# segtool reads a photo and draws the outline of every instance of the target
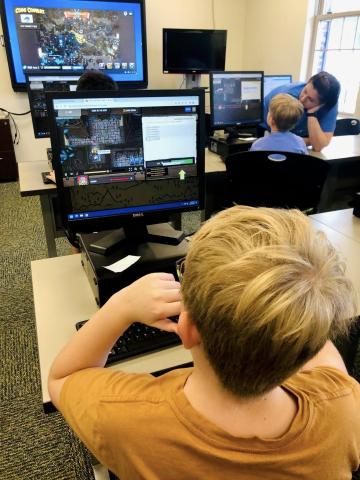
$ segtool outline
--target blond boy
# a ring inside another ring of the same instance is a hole
[[[352,286],[344,273],[344,265],[324,235],[313,231],[309,219],[300,212],[238,206],[222,212],[205,224],[193,238],[182,271],[181,287],[170,274],[150,274],[114,295],[73,338],[54,362],[49,379],[49,389],[52,400],[78,435],[96,456],[123,480],[150,479],[178,480],[219,479],[298,479],[335,480],[351,478],[351,472],[359,467],[360,447],[360,387],[347,373],[341,358],[330,339],[346,330],[356,308]],[[174,371],[157,378],[144,374],[129,374],[103,369],[107,354],[114,342],[134,320],[178,333],[185,348],[190,349],[194,362],[194,368]],[[167,318],[180,313],[178,326]]]
[[[252,144],[250,150],[255,151],[261,150],[276,151],[284,151],[296,153],[307,154],[308,152],[304,139],[290,132],[298,122],[304,111],[303,106],[299,100],[288,94],[281,93],[274,96],[270,102],[269,111],[267,115],[267,122],[270,127],[271,131],[270,135],[260,138]]]

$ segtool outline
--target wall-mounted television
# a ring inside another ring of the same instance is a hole
[[[222,72],[225,68],[226,46],[227,30],[179,29],[165,28],[163,31],[163,73],[197,74],[206,73],[218,70]]]
[[[0,0],[0,11],[12,84],[14,91],[26,91],[25,73],[43,71],[48,74],[65,75],[81,74],[86,69],[102,70],[126,88],[133,87],[143,88],[147,86],[147,71],[145,13],[144,0],[128,0],[123,2],[114,0],[46,0]]]

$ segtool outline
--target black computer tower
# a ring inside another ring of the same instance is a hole
[[[130,284],[142,276],[154,272],[160,272],[173,273],[176,279],[176,269],[175,265],[176,261],[186,255],[188,247],[188,241],[185,239],[181,241],[179,245],[169,245],[152,242],[133,243],[126,240],[115,250],[110,254],[105,256],[98,253],[94,253],[89,250],[89,246],[104,236],[107,232],[84,234],[79,235],[81,250],[81,261],[98,305],[101,306],[109,299],[111,295]],[[115,273],[103,267],[110,265],[128,255],[135,255],[140,256],[139,260],[126,270],[120,273]]]

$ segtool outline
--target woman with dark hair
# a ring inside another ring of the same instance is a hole
[[[264,100],[264,115],[266,128],[269,129],[266,120],[270,102],[273,97],[279,93],[287,93],[298,99],[302,104],[304,108],[304,113],[295,127],[292,132],[304,138],[306,144],[312,146],[314,150],[319,151],[330,143],[332,137],[335,129],[338,110],[338,99],[340,91],[340,84],[336,78],[329,73],[322,71],[312,76],[307,83],[303,82],[298,82],[285,85],[276,88],[267,95]]]

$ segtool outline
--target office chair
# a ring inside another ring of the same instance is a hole
[[[355,118],[345,118],[341,119],[336,120],[336,127],[334,132],[334,136],[356,135],[360,133],[360,120]]]
[[[316,212],[323,186],[330,168],[329,164],[323,160],[309,155],[285,152],[263,151],[247,151],[230,155],[225,160],[231,203],[253,206],[258,206],[292,208],[297,208],[308,214]]]

